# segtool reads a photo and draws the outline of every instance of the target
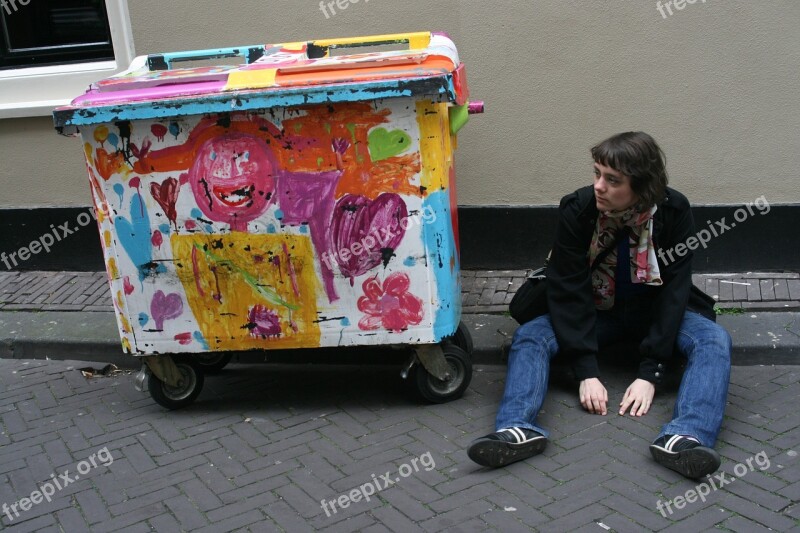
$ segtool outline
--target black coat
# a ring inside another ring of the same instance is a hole
[[[547,293],[549,312],[562,357],[566,357],[572,365],[577,380],[599,377],[597,359],[596,310],[593,298],[590,270],[587,258],[598,215],[593,186],[587,186],[561,199],[556,237],[547,271],[548,286]],[[647,335],[638,346],[641,359],[638,377],[654,383],[660,382],[661,372],[657,378],[656,373],[672,355],[676,337],[686,309],[690,307],[713,321],[715,317],[712,305],[692,288],[691,249],[680,247],[686,252],[683,256],[673,253],[674,262],[667,257],[667,265],[659,256],[658,263],[663,285],[655,288],[649,293],[653,309],[652,318]],[[668,187],[666,199],[659,205],[654,218],[653,238],[656,251],[671,250],[695,235],[694,224],[689,202],[685,196]]]

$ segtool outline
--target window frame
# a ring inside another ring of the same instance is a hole
[[[0,118],[13,118],[43,116],[49,116],[56,107],[69,104],[75,97],[82,95],[92,83],[126,70],[135,57],[135,52],[127,0],[105,0],[115,59],[106,61],[91,61],[58,65],[15,68],[0,70]]]

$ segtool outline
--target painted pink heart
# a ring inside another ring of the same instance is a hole
[[[131,284],[129,276],[125,276],[123,280],[124,291],[126,295],[130,295],[135,291],[135,287]]]
[[[353,285],[355,277],[366,273],[383,262],[386,266],[394,255],[394,251],[401,242],[405,234],[408,223],[403,227],[402,223],[408,216],[406,205],[399,195],[392,193],[385,193],[372,200],[360,195],[345,195],[337,203],[334,212],[331,230],[332,247],[330,254],[338,264],[342,273],[350,278]]]
[[[151,183],[150,187],[150,191],[153,197],[161,207],[170,222],[176,224],[177,214],[176,206],[180,189],[178,181],[174,178],[168,178],[161,184],[155,183]]]
[[[156,330],[163,331],[163,325],[164,321],[177,318],[183,313],[183,302],[179,294],[173,293],[166,295],[160,289],[154,295],[153,299],[150,306],[151,314],[156,326]]]
[[[182,333],[175,335],[174,339],[180,344],[183,345],[187,345],[191,344],[192,340],[192,334],[187,332],[188,333]]]

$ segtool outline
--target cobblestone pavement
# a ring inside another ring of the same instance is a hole
[[[113,311],[112,304],[105,273],[47,272],[0,272],[0,311]],[[703,274],[694,276],[695,285],[717,299],[721,308],[741,308],[750,310],[773,311],[783,310],[792,311],[800,310],[800,273],[739,273],[735,274]],[[462,293],[463,313],[502,313],[508,311],[508,305],[514,293],[523,282],[526,274],[525,270],[479,271],[462,271]]]
[[[133,375],[85,379],[77,363],[0,360],[0,503],[10,506],[1,523],[11,531],[357,531],[651,531],[685,532],[718,528],[734,531],[787,531],[800,529],[800,413],[796,407],[800,391],[800,366],[734,367],[725,424],[718,445],[725,474],[701,500],[679,500],[698,485],[652,462],[646,446],[669,415],[676,390],[660,391],[652,411],[644,418],[588,415],[579,407],[573,385],[556,371],[540,422],[552,430],[552,439],[544,455],[498,470],[479,468],[463,452],[469,441],[491,430],[505,375],[504,367],[477,367],[472,385],[462,399],[445,405],[421,406],[407,399],[396,368],[232,365],[216,378],[209,378],[198,402],[183,411],[167,412],[133,388]],[[611,402],[618,401],[635,372],[618,369],[607,378]],[[50,502],[20,502],[39,489],[53,493]],[[351,490],[376,484],[381,487],[367,501]],[[320,500],[336,501],[336,512],[323,510]],[[657,501],[671,501],[670,512],[657,510]],[[62,490],[53,489],[54,477]]]
[[[720,308],[738,308],[755,311],[800,311],[800,273],[751,273],[730,274],[695,274],[693,278],[694,284],[716,299]],[[505,270],[501,271],[462,271],[462,295],[463,313],[501,313],[508,310],[508,306],[514,294],[524,281],[527,270]]]

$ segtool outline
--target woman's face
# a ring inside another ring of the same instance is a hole
[[[631,188],[629,177],[610,167],[594,162],[594,191],[598,210],[602,212],[616,212],[623,211],[633,206],[638,202],[638,198]]]

